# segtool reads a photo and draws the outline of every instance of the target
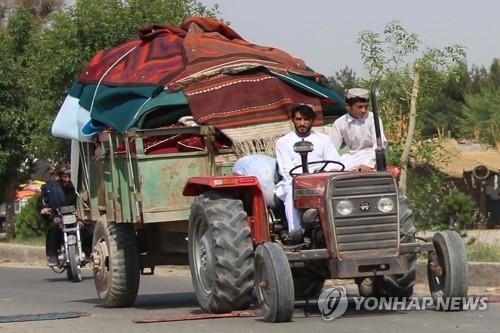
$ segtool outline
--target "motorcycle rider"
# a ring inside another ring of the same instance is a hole
[[[76,199],[77,197],[75,189],[71,181],[71,172],[68,165],[64,165],[58,168],[56,180],[51,180],[42,186],[42,192],[37,203],[37,208],[41,215],[44,216],[49,225],[48,228],[46,238],[46,253],[48,266],[54,266],[58,265],[58,250],[61,246],[63,242],[63,236],[59,225],[52,222],[52,212],[56,209],[65,206],[76,205]]]

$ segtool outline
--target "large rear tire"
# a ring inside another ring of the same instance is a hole
[[[199,196],[192,204],[188,232],[188,240],[189,260],[193,285],[198,302],[203,310],[210,313],[222,313],[249,308],[252,297],[254,268],[253,263],[253,248],[250,229],[247,222],[247,215],[243,208],[243,204],[241,200],[217,197],[214,192]]]
[[[103,221],[99,221],[95,226],[92,244],[93,248],[92,258],[94,265],[94,280],[98,296],[107,307],[126,307],[133,304],[137,296],[140,278],[140,271],[137,242],[133,225],[129,223],[107,223]]]
[[[277,243],[267,242],[258,246],[255,253],[255,284],[258,303],[262,310],[266,321],[273,322],[287,322],[291,320],[293,316],[295,295],[294,290],[294,284],[288,260],[282,248]]]

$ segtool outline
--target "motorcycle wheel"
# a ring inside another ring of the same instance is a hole
[[[77,258],[77,246],[76,244],[74,245],[69,245],[68,248],[69,267],[67,268],[68,272],[68,279],[71,271],[71,275],[73,282],[81,282],[82,280],[82,276],[80,267]]]

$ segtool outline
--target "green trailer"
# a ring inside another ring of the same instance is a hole
[[[122,133],[114,131],[103,131],[93,143],[79,143],[80,157],[78,189],[80,196],[79,214],[82,219],[96,223],[94,230],[92,260],[96,288],[100,299],[109,307],[130,306],[136,298],[141,274],[154,274],[155,265],[188,265],[188,249],[187,245],[188,219],[193,198],[181,195],[189,177],[204,176],[226,175],[231,172],[231,167],[236,158],[231,149],[215,149],[215,131],[212,127],[202,126],[200,127],[172,128],[149,130],[139,130]],[[180,135],[195,135],[203,137],[204,147],[199,151],[150,154],[145,153],[144,140],[153,137],[158,140]]]

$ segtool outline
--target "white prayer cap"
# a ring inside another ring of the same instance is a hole
[[[370,95],[368,90],[360,88],[352,88],[348,90],[346,96],[347,99],[356,98],[369,99]]]

